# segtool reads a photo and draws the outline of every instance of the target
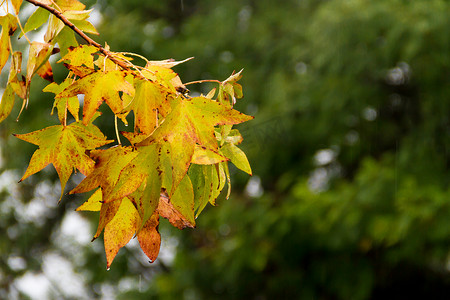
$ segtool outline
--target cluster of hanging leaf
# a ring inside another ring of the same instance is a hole
[[[60,124],[26,134],[17,134],[18,138],[38,146],[21,181],[52,163],[60,177],[62,194],[70,175],[77,169],[87,177],[69,193],[81,193],[95,190],[91,197],[76,210],[100,211],[98,228],[94,240],[104,231],[104,242],[108,268],[121,247],[136,235],[142,249],[152,262],[157,258],[161,240],[158,227],[160,217],[166,218],[176,228],[194,227],[196,218],[208,203],[214,204],[226,184],[230,195],[230,177],[228,167],[229,160],[238,168],[250,174],[251,170],[245,154],[236,146],[243,141],[240,133],[231,126],[253,119],[232,108],[237,98],[242,98],[242,87],[237,82],[241,76],[240,72],[231,76],[206,95],[191,97],[186,87],[172,68],[179,63],[172,60],[149,61],[138,55],[145,63],[145,67],[132,64],[132,54],[112,52],[87,38],[88,45],[78,45],[74,33],[96,33],[94,26],[87,20],[90,12],[78,0],[56,0],[26,1],[39,6],[22,28],[18,16],[22,1],[12,1],[13,12],[0,17],[1,32],[0,47],[0,70],[10,61],[9,79],[0,103],[0,122],[11,113],[16,96],[23,99],[22,109],[28,105],[30,82],[35,74],[51,82],[43,91],[55,94],[54,105]],[[97,110],[105,102],[115,115],[116,132],[118,119],[127,124],[127,119],[133,119],[134,131],[120,133],[129,141],[128,146],[122,145],[118,131],[115,143],[107,138],[93,122],[100,114]],[[12,49],[11,39],[16,31],[27,39],[26,33],[47,24],[47,29],[43,42],[30,41],[26,74],[21,75],[22,53]],[[69,71],[66,79],[59,84],[54,82],[49,56],[61,53],[60,61]],[[79,118],[80,102],[82,98],[82,119]]]

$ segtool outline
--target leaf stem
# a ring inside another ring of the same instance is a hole
[[[114,118],[115,116],[115,131],[117,139],[119,145],[121,145],[120,134],[119,136],[118,125],[118,118],[115,114]]]
[[[200,83],[211,82],[222,84],[222,82],[218,80],[196,80],[198,81],[187,82],[189,83],[184,83],[185,87],[187,85]]]
[[[125,62],[117,59],[112,55],[112,53],[104,48],[98,43],[88,36],[78,28],[63,15],[63,13],[52,7],[46,4],[40,2],[36,0],[24,0],[36,6],[38,6],[48,11],[60,20],[67,26],[71,29],[87,42],[90,45],[97,47],[102,54],[109,57],[109,59],[119,66],[125,70],[130,70],[130,69]]]

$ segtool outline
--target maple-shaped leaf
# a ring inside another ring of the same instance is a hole
[[[158,124],[158,116],[160,113],[163,118],[168,114],[170,106],[167,97],[168,93],[164,87],[154,82],[148,80],[136,79],[135,84],[135,94],[133,99],[129,106],[126,109],[127,111],[134,110],[135,126],[135,132],[140,132],[148,135],[154,131]]]
[[[62,92],[55,97],[58,98],[62,98],[75,96],[79,94],[84,94],[83,117],[83,124],[88,124],[103,101],[105,101],[107,104],[115,114],[119,114],[123,109],[123,102],[119,95],[119,92],[123,92],[132,95],[134,91],[133,85],[128,82],[124,77],[128,74],[123,71],[115,71],[105,72],[97,71],[76,81],[68,87]]]
[[[81,66],[83,65],[93,70],[94,72],[94,59],[93,54],[99,51],[96,47],[89,45],[82,45],[74,48],[72,47],[68,48],[68,53],[58,61],[58,63],[63,61],[70,62],[69,64],[72,66]]]
[[[172,146],[173,172],[172,176],[173,180],[172,189],[169,194],[172,194],[186,173],[188,169],[195,151],[196,143],[208,149],[218,152],[218,144],[214,132],[214,126],[218,125],[237,124],[253,119],[253,117],[248,116],[233,109],[229,105],[220,103],[204,97],[194,97],[196,98],[186,99],[177,98],[171,112],[166,118],[160,127],[158,127],[152,135],[136,146],[143,146],[158,142],[168,141]]]
[[[79,97],[73,96],[74,97],[56,98],[55,99],[52,109],[51,114],[53,114],[56,107],[57,111],[58,117],[62,125],[66,123],[67,115],[67,111],[69,111],[75,119],[75,121],[79,121],[79,106],[80,106],[78,98]],[[62,83],[58,85],[58,84],[54,82],[46,86],[43,90],[45,92],[50,92],[56,95],[60,93],[74,81],[72,79],[66,78]]]
[[[85,152],[104,145],[110,142],[106,138],[97,127],[92,124],[86,126],[78,122],[65,126],[61,125],[51,126],[44,129],[25,134],[15,134],[16,137],[39,146],[39,149],[34,152],[27,169],[20,181],[24,180],[31,175],[38,172],[52,162],[59,176],[61,183],[61,198],[63,194],[65,186],[74,169],[78,169],[83,175],[88,175],[94,167],[95,163]]]
[[[0,24],[2,28],[0,39],[0,73],[7,61],[11,50],[10,45],[10,36],[14,33],[17,28],[17,21],[15,17],[11,14],[6,14],[8,15],[0,16]]]

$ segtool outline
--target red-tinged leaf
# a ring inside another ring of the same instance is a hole
[[[17,16],[19,13],[20,7],[23,1],[24,0],[11,0],[11,4],[13,5],[14,10]]]
[[[97,189],[91,196],[91,197],[76,209],[76,211],[100,211],[102,207],[102,194],[101,189]]]
[[[76,187],[70,191],[70,194],[87,192],[100,186],[103,190],[103,194],[109,194],[113,189],[116,184],[121,172],[128,164],[131,161],[139,154],[130,147],[115,146],[105,150],[91,150],[90,155],[91,159],[95,160],[95,165],[92,172]]]
[[[54,81],[53,77],[53,73],[52,68],[49,61],[47,61],[37,70],[37,74],[42,78],[48,81],[52,82]]]
[[[143,227],[137,235],[138,240],[141,248],[147,256],[151,263],[155,261],[158,256],[160,248],[161,242],[161,237],[158,231],[159,219],[159,215],[156,211],[147,221]]]
[[[123,105],[122,100],[119,95],[119,92],[123,92],[131,95],[134,93],[134,88],[125,78],[127,72],[119,71],[111,71],[105,73],[98,71],[84,77],[76,81],[62,92],[55,97],[60,98],[75,96],[79,94],[84,94],[83,117],[83,123],[85,124],[89,123],[94,114],[104,100],[115,114],[119,114],[123,109]]]
[[[85,66],[93,70],[94,68],[94,59],[93,54],[99,51],[96,47],[89,45],[82,45],[75,48],[69,48],[68,53],[57,62],[66,62],[72,66]]]
[[[171,195],[179,183],[186,173],[192,160],[195,150],[196,144],[217,152],[218,144],[214,132],[214,126],[218,125],[237,124],[253,119],[253,117],[243,114],[233,109],[228,105],[219,103],[204,97],[197,97],[190,99],[177,99],[171,112],[166,118],[162,125],[156,129],[152,135],[136,146],[143,146],[158,142],[163,143],[165,140],[171,144],[173,165],[173,182]]]
[[[14,90],[10,84],[9,83],[3,93],[0,104],[0,122],[1,122],[7,117],[8,117],[12,110],[14,104],[15,96]]]
[[[7,61],[11,50],[10,45],[10,36],[14,33],[17,28],[17,20],[12,14],[8,14],[4,16],[0,16],[0,24],[2,28],[0,39],[0,73]]]
[[[107,262],[107,268],[109,268],[120,248],[126,245],[133,236],[139,223],[139,216],[136,209],[132,203],[128,198],[124,198],[121,202],[120,206],[117,212],[112,220],[105,226],[104,237],[104,243]]]
[[[51,113],[53,115],[55,107],[57,110],[58,118],[62,124],[66,124],[67,115],[67,111],[69,111],[75,119],[75,121],[79,122],[79,101],[77,97],[73,96],[74,97],[59,98],[55,98],[55,99]],[[73,80],[69,78],[65,80],[59,85],[54,82],[46,86],[43,90],[45,92],[50,92],[55,94],[55,95],[60,93],[71,84]]]
[[[226,143],[225,145],[220,148],[220,153],[224,156],[230,159],[231,161],[236,167],[252,176],[252,171],[250,165],[246,156],[244,152],[236,146],[234,144]]]
[[[170,105],[167,99],[167,93],[162,86],[148,80],[136,79],[135,86],[135,94],[133,99],[129,106],[125,109],[128,111],[133,110],[135,119],[135,132],[139,132],[148,135],[154,131],[158,124],[159,113],[164,117],[165,117],[169,111],[167,109]]]
[[[51,126],[44,129],[26,134],[17,134],[16,137],[39,146],[39,149],[34,152],[29,165],[21,181],[33,174],[38,172],[52,162],[59,176],[61,183],[61,198],[66,184],[75,167],[84,175],[88,175],[93,169],[95,162],[84,153],[88,150],[91,150],[104,145],[110,142],[106,138],[94,125],[85,126],[79,123],[74,123],[65,127],[61,125]]]
[[[183,229],[187,227],[194,228],[195,226],[196,225],[189,220],[175,208],[173,204],[168,197],[161,197],[159,203],[157,210],[160,215],[165,218],[168,219],[171,224],[176,227],[180,229]]]

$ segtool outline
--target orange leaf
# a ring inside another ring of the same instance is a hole
[[[161,237],[158,231],[159,219],[159,214],[156,212],[154,212],[137,235],[138,240],[141,248],[150,260],[151,263],[155,261],[159,253],[161,242]]]

